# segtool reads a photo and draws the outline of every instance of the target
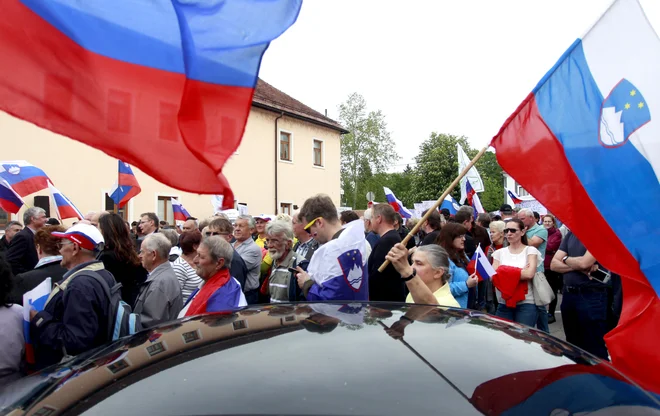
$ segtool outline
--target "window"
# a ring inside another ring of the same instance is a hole
[[[109,90],[108,97],[107,120],[107,126],[108,130],[123,133],[130,133],[131,129],[131,93],[114,90]]]
[[[322,167],[323,165],[323,141],[314,139],[316,140],[313,140],[313,160],[314,166]]]
[[[164,140],[171,141],[177,141],[178,137],[178,121],[177,119],[178,109],[177,105],[164,102],[160,102],[159,127],[159,137]]]
[[[120,215],[126,221],[128,221],[128,203],[120,209],[118,207],[114,202],[114,200],[105,192],[105,199],[104,210],[110,212],[116,213]]]
[[[183,333],[182,336],[184,343],[187,344],[201,339],[200,335],[199,330],[194,330],[194,331]]]
[[[280,160],[285,161],[292,161],[291,152],[291,134],[286,132],[280,132]]]
[[[108,365],[106,367],[112,374],[116,374],[121,371],[129,367],[130,367],[130,365],[126,359],[122,359],[120,360]]]
[[[517,190],[518,197],[519,196],[529,196],[529,194],[522,186],[518,185]]]
[[[289,215],[291,215],[292,209],[292,204],[290,203],[281,203],[280,205],[280,209],[281,213]]]
[[[167,351],[167,347],[161,342],[159,342],[147,347],[146,350],[149,356],[152,357],[161,353]]]
[[[232,323],[234,331],[235,330],[245,329],[249,326],[247,326],[247,321],[245,320],[239,320]]]
[[[173,226],[175,222],[173,214],[171,199],[174,196],[158,196],[157,208],[158,206],[157,213],[160,221],[165,221]]]

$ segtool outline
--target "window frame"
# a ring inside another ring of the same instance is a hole
[[[133,203],[133,199],[129,200],[129,202],[120,210],[118,209],[116,203],[115,205],[113,200],[113,209],[108,209],[107,201],[106,197],[111,200],[110,197],[110,189],[105,189],[101,191],[101,211],[116,213],[122,216],[123,220],[130,222],[129,218],[131,217]]]
[[[287,201],[280,201],[279,206],[279,213],[283,214],[292,215],[293,211],[293,202]],[[285,212],[285,207],[287,207],[289,212]]]
[[[175,226],[176,222],[174,219],[173,210],[172,214],[171,222],[170,219],[162,218],[160,214],[159,208],[160,201],[165,201],[169,200],[169,204],[171,205],[171,198],[176,198],[174,199],[180,200],[180,196],[173,194],[165,194],[157,193],[155,196],[155,209],[154,213],[159,217],[159,221],[167,221],[169,225]],[[167,214],[167,201],[166,203],[164,213]]]
[[[278,129],[278,144],[277,149],[278,161],[284,163],[294,163],[294,151],[293,153],[294,145],[294,136],[293,132],[282,129]],[[282,133],[287,134],[289,138],[289,160],[281,158],[282,143],[281,136],[282,138]]]
[[[325,140],[320,138],[312,138],[312,166],[315,168],[324,169],[325,167],[325,155],[326,151],[325,146]],[[315,142],[319,142],[321,145],[320,154],[321,152],[321,164],[319,165],[316,164],[316,148],[314,147],[315,143]]]

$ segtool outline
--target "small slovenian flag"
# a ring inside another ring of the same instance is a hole
[[[507,192],[509,196],[512,200],[515,205],[521,204],[524,201],[519,197],[512,191],[508,189],[507,188]]]
[[[6,161],[0,162],[0,178],[6,181],[17,194],[23,197],[47,188],[49,179],[43,170],[34,166],[25,160],[19,160],[15,161]]]
[[[468,265],[468,269],[471,273],[475,272],[479,280],[479,281],[488,280],[492,278],[496,274],[495,270],[488,260],[479,244],[473,256]]]
[[[0,180],[0,208],[7,212],[11,213],[16,214],[24,204],[24,202],[21,198],[11,187],[8,182],[4,180]]]
[[[407,219],[412,217],[412,212],[405,208],[401,201],[396,198],[396,197],[390,189],[386,187],[384,187],[385,196],[389,204],[393,207],[395,211],[399,213],[402,217]]]
[[[173,198],[171,198],[171,199],[173,214],[175,221],[186,221],[187,218],[192,217],[189,213],[177,199]]]
[[[476,192],[472,187],[468,179],[466,182],[466,187],[467,197],[466,197],[468,204],[474,208],[474,214],[475,220],[479,213],[484,213],[485,211]]]
[[[455,215],[460,207],[460,206],[457,202],[451,195],[447,195],[442,203],[439,210],[446,209],[449,211],[450,215]]]
[[[110,197],[119,208],[125,206],[128,201],[140,193],[141,189],[133,172],[130,165],[119,160],[118,163],[118,180],[113,187],[112,191],[110,193]]]
[[[30,339],[30,311],[33,309],[40,313],[44,308],[52,289],[51,277],[47,277],[45,280],[32,290],[27,292],[23,296],[23,318],[26,360],[30,364],[35,364],[34,349]]]
[[[77,218],[81,220],[85,218],[83,215],[68,198],[57,189],[49,182],[48,186],[57,209],[57,214],[60,220],[70,218]]]

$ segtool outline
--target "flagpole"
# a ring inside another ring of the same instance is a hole
[[[484,154],[488,150],[488,145],[480,150],[478,154],[474,157],[458,176],[446,189],[440,197],[434,204],[418,222],[412,230],[408,234],[401,243],[406,246],[409,240],[416,234],[423,223],[429,218],[433,211],[437,210],[449,193],[457,186],[460,181]],[[378,270],[381,274],[390,263],[390,261],[386,259]]]

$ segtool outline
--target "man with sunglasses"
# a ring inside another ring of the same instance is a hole
[[[246,300],[248,304],[258,304],[259,298],[260,271],[262,260],[262,253],[261,249],[252,238],[251,230],[255,228],[255,222],[253,217],[249,215],[239,215],[236,220],[234,230],[234,236],[236,240],[233,245],[235,250],[245,262],[248,272],[244,288],[243,288]]]

